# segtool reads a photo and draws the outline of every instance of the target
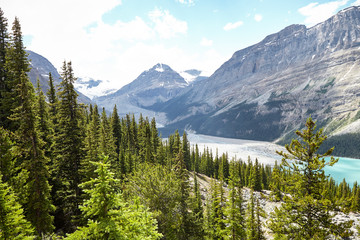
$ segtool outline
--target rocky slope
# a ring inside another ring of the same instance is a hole
[[[263,229],[266,239],[274,239],[272,232],[266,227],[266,222],[270,219],[270,215],[274,210],[277,206],[277,208],[281,206],[281,202],[276,202],[272,201],[270,195],[272,191],[264,190],[260,192],[254,192],[255,199],[259,199],[260,206],[265,211],[265,217],[262,217],[261,220],[263,224]],[[337,212],[334,217],[333,220],[338,223],[342,223],[350,220],[354,221],[351,230],[354,234],[348,239],[359,239],[360,235],[356,227],[360,225],[360,214],[351,212],[346,214],[342,212]],[[213,179],[206,176],[202,174],[196,173],[200,191],[202,201],[205,209],[207,199],[209,199],[211,195],[211,182]],[[251,193],[251,188],[243,187],[242,191],[244,202],[245,209],[250,199]],[[190,172],[189,180],[191,187],[193,187],[194,177],[194,172]],[[226,184],[223,185],[226,196],[228,194],[229,190]],[[334,237],[329,239],[335,239]]]
[[[210,77],[184,94],[157,108],[157,110],[166,112],[169,119],[168,128],[190,128],[200,133],[219,136],[263,140],[274,140],[299,127],[309,115],[318,120],[318,125],[325,126],[328,133],[339,131],[343,127],[357,120],[357,114],[360,98],[360,7],[351,7],[340,12],[322,23],[310,28],[300,25],[292,25],[287,27],[279,32],[266,37],[263,41],[237,52]]]
[[[36,86],[36,82],[38,78],[39,80],[42,91],[46,94],[49,88],[48,82],[49,74],[50,73],[52,74],[54,81],[55,86],[60,84],[61,80],[60,75],[56,69],[50,61],[49,61],[44,57],[32,51],[27,50],[29,51],[27,51],[31,69],[28,75],[30,79],[34,86]],[[88,97],[83,94],[79,92],[77,93],[79,94],[78,98],[81,103],[84,103],[89,104],[91,101]]]

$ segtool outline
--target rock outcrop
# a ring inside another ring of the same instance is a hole
[[[356,120],[360,98],[360,7],[354,6],[341,11],[327,20],[311,28],[307,28],[303,25],[291,25],[277,33],[267,36],[263,41],[242,50],[238,51],[211,76],[182,95],[162,106],[157,110],[167,112],[169,120],[168,128],[190,128],[200,133],[219,136],[272,141],[299,127],[309,115],[318,120],[318,125],[326,127],[328,133],[336,132],[344,126]],[[182,109],[174,112],[174,108]]]

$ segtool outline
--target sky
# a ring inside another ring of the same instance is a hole
[[[99,80],[104,80],[109,87],[117,89],[134,80],[144,71],[159,63],[165,63],[178,72],[190,69],[199,69],[209,76],[237,51],[257,43],[270,34],[277,32],[291,24],[305,24],[308,28],[326,19],[341,10],[353,5],[360,5],[360,0],[314,1],[306,0],[118,0],[0,0],[0,7],[9,21],[9,30],[16,15],[20,19],[26,49],[31,50],[45,57],[59,70],[64,61],[72,61],[75,77],[89,77]]]

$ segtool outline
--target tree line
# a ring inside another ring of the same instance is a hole
[[[74,84],[76,80],[71,62],[64,62],[61,71],[61,82],[59,86],[54,86],[54,80],[49,73],[49,92],[43,93],[38,83],[34,89],[26,73],[31,70],[23,44],[20,21],[16,17],[10,34],[7,30],[7,20],[0,8],[0,235],[1,239],[54,239],[58,238],[73,239],[264,239],[265,225],[277,238],[292,236],[296,239],[322,239],[330,235],[349,236],[348,225],[339,226],[331,220],[333,210],[360,211],[360,188],[356,185],[351,189],[345,181],[338,185],[326,176],[321,168],[337,163],[334,158],[328,163],[323,162],[322,157],[330,155],[332,150],[320,155],[315,154],[324,139],[321,131],[315,134],[315,127],[310,118],[305,132],[297,132],[304,142],[295,141],[287,147],[288,153],[278,153],[284,157],[281,164],[273,168],[259,164],[258,159],[245,161],[229,160],[227,154],[218,155],[206,148],[201,152],[197,145],[191,147],[185,133],[181,136],[177,130],[164,141],[157,130],[155,118],[150,120],[141,116],[137,120],[131,113],[120,119],[115,105],[110,115],[95,105],[86,106],[78,102]],[[285,203],[271,215],[269,223],[264,222],[265,216],[258,197],[253,192],[272,189],[272,199]],[[204,175],[212,178],[209,191],[204,200],[198,180]],[[250,198],[245,202],[243,187],[251,189]],[[296,222],[291,216],[299,216],[303,222]],[[310,217],[312,211],[316,211],[320,217]],[[290,164],[287,159],[297,160]],[[307,234],[310,226],[314,230]]]

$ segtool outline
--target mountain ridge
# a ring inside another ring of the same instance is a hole
[[[195,86],[184,95],[174,99],[162,106],[157,106],[157,110],[166,112],[169,119],[168,128],[190,128],[200,133],[218,136],[272,141],[297,128],[310,114],[326,128],[329,133],[340,130],[341,125],[335,126],[337,121],[342,121],[345,125],[353,120],[357,112],[359,85],[360,72],[358,71],[360,50],[360,7],[351,7],[341,11],[324,22],[307,29],[304,25],[291,25],[278,32],[268,36],[258,43],[238,51],[227,61],[199,86]],[[184,112],[176,113],[171,109],[182,108]]]

